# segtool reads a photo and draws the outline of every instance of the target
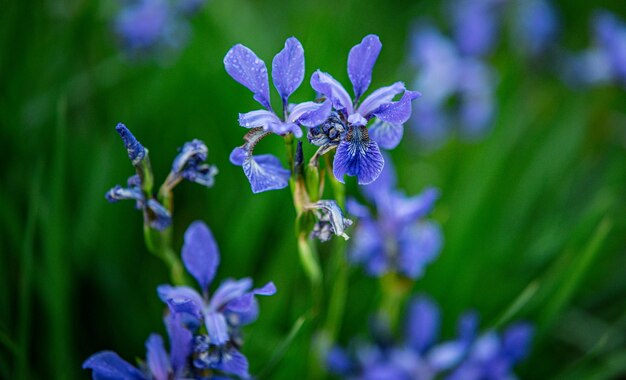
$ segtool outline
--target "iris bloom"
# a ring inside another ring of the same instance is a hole
[[[367,90],[371,82],[373,67],[383,46],[377,35],[368,35],[350,50],[347,69],[349,78],[353,86],[354,98],[351,98],[345,88],[329,74],[318,70],[312,75],[311,86],[321,95],[332,102],[337,121],[343,125],[340,139],[334,144],[338,144],[333,164],[334,175],[339,181],[344,182],[344,175],[356,176],[359,184],[369,184],[379,176],[384,166],[384,159],[378,147],[391,149],[398,145],[403,135],[403,125],[411,116],[411,101],[420,96],[418,92],[407,90],[402,82],[397,82],[387,87],[380,88],[361,101],[361,97]],[[403,96],[397,101],[392,100],[399,94]],[[370,120],[375,120],[368,130],[367,126]],[[323,143],[332,143],[322,139]]]
[[[436,258],[442,246],[442,236],[439,225],[435,222],[423,220],[431,210],[438,196],[438,190],[431,188],[426,190],[418,196],[408,197],[401,192],[395,189],[396,181],[392,164],[389,160],[383,172],[375,182],[362,188],[365,197],[375,205],[376,215],[372,214],[369,209],[353,200],[348,201],[348,211],[359,218],[358,225],[353,235],[353,243],[349,249],[349,258],[354,263],[364,265],[369,274],[379,276],[391,271],[400,273],[410,278],[421,277],[425,266]]]
[[[288,104],[289,97],[302,83],[305,71],[304,50],[299,41],[293,36],[286,40],[284,48],[274,58],[272,64],[272,77],[274,86],[281,97],[283,112],[278,114],[273,110],[270,99],[268,72],[264,61],[258,58],[252,50],[240,44],[236,45],[229,50],[224,59],[225,69],[230,76],[253,92],[253,98],[262,105],[262,109],[239,114],[239,125],[252,130],[244,138],[245,144],[234,149],[230,157],[232,163],[243,167],[244,172],[250,183],[254,193],[283,188],[287,187],[291,172],[283,168],[278,158],[269,154],[254,156],[253,151],[257,143],[270,134],[285,135],[291,133],[297,137],[303,136],[300,126],[312,127],[322,124],[329,116],[331,108],[330,102],[315,103],[311,101],[293,105]]]
[[[239,351],[241,344],[240,327],[256,320],[259,311],[255,295],[272,295],[277,290],[271,281],[261,288],[252,289],[252,281],[249,277],[240,280],[226,279],[210,296],[208,288],[214,278],[219,262],[219,253],[217,245],[209,228],[203,222],[193,222],[185,233],[182,255],[183,262],[187,270],[198,282],[201,292],[186,286],[160,285],[157,290],[160,298],[169,306],[171,313],[179,316],[194,335],[194,346],[195,358],[193,364],[196,369],[211,369],[245,378],[249,377],[247,360]]]

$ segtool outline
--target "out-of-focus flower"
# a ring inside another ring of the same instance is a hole
[[[232,78],[253,92],[255,100],[265,108],[239,115],[239,125],[252,130],[244,138],[245,144],[234,149],[230,157],[233,164],[242,166],[254,193],[287,187],[291,172],[283,168],[278,158],[272,155],[253,156],[253,151],[257,143],[270,134],[284,135],[292,133],[297,137],[303,136],[300,126],[314,127],[323,123],[328,117],[332,107],[329,101],[318,103],[310,101],[294,105],[288,103],[289,96],[300,86],[304,78],[305,64],[303,47],[294,36],[286,40],[284,48],[274,58],[272,64],[272,77],[274,85],[281,97],[284,117],[276,113],[272,108],[270,100],[268,72],[264,61],[258,58],[252,50],[240,44],[236,45],[229,50],[224,59],[225,69]]]
[[[174,287],[169,285],[162,285],[157,288],[159,296],[169,307],[172,314],[178,316],[194,336],[193,346],[194,356],[193,365],[196,370],[210,369],[245,378],[249,377],[247,359],[238,351],[243,343],[240,331],[241,326],[251,323],[258,317],[259,309],[255,295],[272,295],[277,291],[272,281],[257,289],[252,289],[252,281],[249,277],[239,280],[227,279],[209,296],[208,286],[213,281],[219,262],[219,254],[217,245],[209,228],[203,222],[193,222],[185,233],[184,245],[182,251],[182,258],[187,271],[196,279],[201,289],[201,293],[187,286]]]
[[[351,199],[348,203],[348,211],[359,219],[352,243],[349,249],[349,258],[353,263],[364,265],[367,272],[375,276],[380,276],[388,272],[396,272],[410,278],[416,278],[422,275],[425,266],[436,258],[440,251],[443,240],[439,225],[435,222],[424,220],[427,214],[431,211],[438,196],[438,190],[431,188],[417,196],[409,197],[395,189],[396,181],[392,162],[387,159],[387,165],[378,179],[370,185],[363,187],[364,196],[375,205],[376,214],[372,215],[368,208]]]
[[[310,133],[309,140],[316,145],[321,144],[337,145],[333,166],[334,175],[340,182],[344,182],[344,175],[356,176],[360,185],[369,184],[378,177],[384,166],[384,160],[378,146],[390,149],[398,145],[402,137],[404,124],[411,115],[412,101],[421,95],[417,92],[406,90],[403,82],[397,82],[389,86],[380,88],[373,92],[360,103],[361,97],[368,89],[372,79],[372,71],[382,47],[377,35],[369,35],[351,49],[348,58],[348,75],[353,86],[354,96],[353,100],[343,86],[330,75],[319,70],[314,73],[311,79],[311,86],[321,95],[330,100],[335,111],[327,122]],[[367,123],[373,119],[377,120],[367,129]],[[403,96],[397,101],[392,100],[399,94]],[[341,139],[336,139],[338,133]]]
[[[447,5],[452,16],[452,25],[454,38],[459,50],[463,55],[479,57],[490,53],[498,40],[500,29],[500,9],[505,0],[458,0],[451,2]]]
[[[421,100],[414,108],[411,124],[419,139],[431,143],[441,142],[455,130],[464,138],[473,139],[482,137],[490,126],[495,110],[494,94],[496,81],[494,73],[490,66],[477,57],[463,55],[454,43],[432,27],[424,27],[414,32],[411,49],[411,62],[419,71],[415,85],[424,91],[424,95]]]
[[[204,0],[186,0],[182,1],[164,0],[128,0],[123,2],[122,7],[114,21],[114,29],[126,53],[133,57],[137,57],[167,51],[175,51],[183,47],[189,38],[190,30],[188,18],[198,11],[203,4]]]
[[[517,47],[526,55],[532,57],[540,56],[547,52],[554,43],[558,35],[560,24],[558,14],[552,3],[548,0],[526,0],[516,2],[516,6],[514,9],[513,28],[513,46]]]
[[[375,336],[375,344],[356,343],[349,351],[338,347],[331,349],[327,356],[327,367],[334,373],[346,379],[363,380],[385,379],[404,380],[429,380],[441,377],[458,380],[476,380],[480,379],[499,380],[513,378],[512,369],[527,353],[532,335],[532,328],[526,324],[516,324],[507,329],[501,337],[493,331],[477,336],[478,319],[474,313],[465,313],[458,321],[458,336],[452,340],[439,342],[439,334],[441,317],[438,307],[427,297],[422,296],[411,301],[408,307],[404,335],[404,340],[395,344],[386,337],[382,338]]]
[[[104,351],[94,354],[83,363],[83,369],[91,369],[93,380],[111,379],[118,380],[167,380],[172,379],[177,380],[190,378],[189,360],[192,349],[192,334],[183,327],[180,320],[175,315],[170,315],[165,320],[170,342],[170,354],[165,351],[163,339],[157,334],[151,334],[146,343],[147,352],[145,365],[136,368],[112,351]]]

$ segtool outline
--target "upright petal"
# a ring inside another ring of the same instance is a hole
[[[187,229],[184,236],[184,243],[181,255],[185,266],[187,270],[198,282],[202,290],[206,291],[214,277],[220,260],[218,247],[212,234],[208,226],[201,221],[195,221]]]
[[[165,318],[165,322],[170,342],[170,358],[173,370],[175,375],[179,374],[185,367],[192,350],[192,334],[188,329],[184,327],[182,319],[179,314],[170,314]]]
[[[383,104],[377,109],[372,112],[373,115],[386,122],[394,124],[403,124],[410,118],[412,109],[411,102],[415,99],[422,95],[418,92],[414,91],[405,91],[405,92],[400,100],[396,102],[387,103]]]
[[[205,325],[212,344],[218,345],[222,345],[229,341],[228,328],[227,323],[224,315],[220,312],[210,312],[205,315]]]
[[[362,94],[367,90],[371,82],[373,68],[381,50],[382,46],[378,36],[371,34],[363,38],[360,44],[355,45],[350,51],[348,59],[348,75],[353,85],[355,97],[355,99],[359,99]]]
[[[300,124],[306,127],[311,128],[318,126],[324,123],[330,116],[332,108],[332,103],[328,99],[321,103],[313,102],[310,101],[298,104],[292,110],[289,116],[289,121],[295,123]]]
[[[243,163],[244,172],[248,179],[251,185],[253,193],[257,193],[270,190],[282,189],[288,186],[289,180],[291,173],[289,170],[283,168],[279,159],[273,155],[265,154],[266,155],[251,156],[246,159]]]
[[[383,104],[392,102],[392,101],[395,96],[404,92],[406,88],[403,82],[397,82],[392,85],[380,88],[371,93],[360,105],[356,111],[366,118],[370,117],[370,113],[378,108]]]
[[[274,58],[272,64],[272,76],[274,84],[281,97],[285,105],[288,98],[301,84],[304,78],[305,65],[304,56],[304,50],[300,42],[295,37],[291,37],[286,40],[284,48]]]
[[[353,114],[353,108],[351,99],[349,95],[342,85],[329,74],[317,70],[312,76],[310,84],[314,90],[331,100],[333,107],[338,110],[345,110],[347,114]]]
[[[225,68],[228,74],[235,80],[249,89],[254,93],[254,99],[268,109],[271,109],[269,93],[269,85],[267,69],[265,63],[260,59],[248,48],[238,43],[229,50],[224,59]]]
[[[430,263],[437,257],[441,250],[443,236],[438,224],[431,222],[425,222],[409,227],[402,232],[399,237],[399,252],[397,264],[397,270],[410,278],[414,279],[422,276],[425,266]]]
[[[146,343],[147,354],[146,359],[148,368],[154,380],[168,380],[169,376],[172,371],[171,364],[165,349],[163,340],[161,336],[157,334],[151,334]]]
[[[409,345],[418,352],[422,353],[432,345],[437,339],[440,327],[440,313],[436,304],[430,299],[424,296],[416,297],[409,305],[408,316],[406,323],[406,338]]]
[[[385,122],[381,120],[377,120],[369,128],[370,137],[379,144],[378,145],[384,149],[394,149],[400,142],[403,136],[404,128],[402,124],[394,124]]]
[[[335,176],[340,182],[344,182],[344,175],[356,176],[359,184],[364,185],[371,183],[378,177],[382,170],[384,165],[384,160],[376,142],[370,139],[366,127],[352,127],[348,132],[346,137],[339,145],[335,154],[333,172]]]
[[[85,369],[93,369],[92,378],[95,380],[145,380],[146,378],[139,370],[120,357],[115,352],[109,351],[102,351],[91,356],[84,362],[82,368]]]
[[[250,377],[248,370],[249,365],[247,360],[245,356],[235,349],[231,349],[225,353],[221,362],[216,365],[215,368],[226,373],[234,375],[239,377],[243,379],[249,379]]]

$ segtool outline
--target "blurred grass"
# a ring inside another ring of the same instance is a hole
[[[307,78],[319,66],[346,83],[345,63],[349,49],[367,33],[379,33],[384,47],[374,73],[372,88],[400,79],[411,82],[411,74],[403,63],[411,23],[440,9],[437,2],[334,1],[211,1],[193,21],[193,38],[179,56],[166,63],[129,61],[119,56],[108,20],[114,7],[105,2],[59,1],[7,2],[0,13],[0,138],[0,201],[0,378],[88,378],[79,368],[84,358],[101,349],[114,349],[129,360],[144,354],[143,342],[151,331],[165,333],[160,319],[163,309],[154,288],[168,279],[166,270],[142,245],[141,216],[130,203],[107,205],[103,192],[133,173],[113,127],[123,120],[150,150],[157,181],[165,178],[177,147],[197,136],[209,145],[209,160],[220,168],[215,187],[208,190],[184,183],[176,192],[175,234],[177,250],[185,227],[195,219],[204,219],[213,229],[223,257],[217,278],[252,276],[258,285],[273,279],[279,294],[261,301],[261,319],[245,330],[247,352],[255,375],[271,364],[264,377],[289,380],[305,370],[312,326],[305,321],[299,329],[297,322],[310,307],[310,295],[294,249],[292,204],[287,191],[253,195],[241,170],[227,162],[231,148],[240,144],[245,131],[236,124],[237,113],[258,108],[247,90],[228,77],[221,66],[224,54],[234,43],[243,42],[268,63],[287,37],[295,34],[305,46]],[[429,185],[439,186],[443,193],[434,215],[442,222],[446,239],[443,253],[414,288],[433,295],[444,311],[444,335],[451,337],[458,314],[471,307],[482,313],[484,327],[521,317],[537,323],[542,335],[521,371],[521,378],[608,379],[623,376],[626,297],[625,259],[626,214],[626,124],[624,91],[614,88],[574,92],[546,74],[534,72],[519,61],[506,40],[493,60],[500,72],[499,109],[493,132],[482,142],[470,143],[454,140],[428,155],[418,149],[409,130],[400,147],[393,152],[401,184],[410,195]],[[380,301],[376,281],[353,269],[345,287],[347,301],[340,335],[343,342],[367,330],[367,317]],[[625,14],[620,0],[592,3],[580,0],[558,2],[565,20],[565,43],[574,48],[587,44],[587,22],[593,7],[603,6]],[[282,141],[266,139],[259,146],[259,152],[283,152]],[[333,269],[329,245],[320,246],[326,272]],[[314,94],[306,85],[293,96],[297,102]],[[284,346],[284,356],[273,351]]]

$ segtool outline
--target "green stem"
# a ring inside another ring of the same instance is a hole
[[[148,224],[144,224],[144,240],[149,251],[161,259],[169,269],[172,282],[175,285],[185,285],[186,281],[182,263],[171,246],[171,227],[165,230],[160,232],[152,228]]]
[[[403,277],[395,273],[389,273],[381,277],[380,283],[382,292],[382,297],[379,310],[381,315],[386,318],[392,331],[395,329],[399,321],[400,310],[404,301],[409,294],[413,284],[411,280]]]

